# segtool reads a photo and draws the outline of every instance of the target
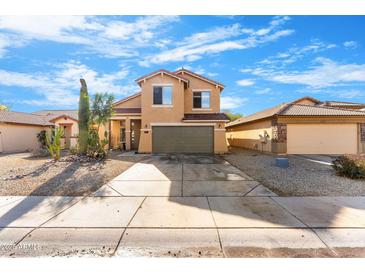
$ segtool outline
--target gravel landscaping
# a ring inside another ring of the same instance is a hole
[[[275,156],[254,151],[237,148],[232,148],[231,153],[224,156],[225,159],[276,193],[281,196],[365,196],[365,180],[354,180],[337,176],[331,166],[326,165],[309,161],[303,158],[299,158],[295,156],[289,156],[289,162],[290,166],[286,169],[274,166],[275,160]]]
[[[34,157],[29,153],[2,155],[0,157],[0,196],[15,195],[24,196],[28,195],[39,196],[80,196],[87,195],[95,191],[110,180],[136,163],[145,157],[141,155],[131,156],[125,156],[118,152],[111,152],[105,161],[91,161],[71,155],[63,156],[60,161],[56,162],[47,157]]]

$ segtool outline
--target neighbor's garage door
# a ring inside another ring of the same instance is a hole
[[[292,154],[338,154],[357,153],[357,124],[288,124],[287,129],[287,153]]]
[[[213,153],[214,135],[214,130],[213,126],[152,126],[152,151],[155,153]]]

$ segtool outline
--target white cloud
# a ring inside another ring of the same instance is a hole
[[[355,41],[345,41],[343,44],[346,48],[353,49],[357,48],[358,47],[358,43]]]
[[[240,70],[241,72],[250,73],[254,75],[259,76],[271,81],[288,84],[297,84],[309,86],[315,88],[319,88],[351,83],[356,82],[365,83],[365,64],[341,64],[326,58],[317,58],[315,61],[316,65],[306,70],[300,71],[280,70],[260,68]]]
[[[211,31],[196,33],[185,38],[180,42],[176,43],[176,47],[168,49],[140,60],[139,63],[142,66],[148,66],[151,64],[160,64],[170,62],[185,61],[192,62],[201,58],[205,55],[215,54],[230,50],[241,50],[256,47],[256,46],[274,41],[282,37],[292,34],[295,31],[288,29],[283,30],[277,29],[288,19],[281,19],[281,17],[275,17],[265,31],[260,30],[256,31],[250,29],[244,28],[239,24],[235,24],[227,26],[213,28]]]
[[[230,96],[224,96],[222,97],[221,98],[221,109],[229,110],[230,109],[234,109],[240,107],[244,105],[249,101],[247,100],[249,99],[245,98]]]
[[[251,86],[255,84],[255,81],[251,79],[244,79],[236,81],[236,84],[240,86]]]
[[[215,77],[219,75],[218,73],[212,72],[207,72],[206,74],[210,77]]]
[[[288,65],[294,63],[299,60],[310,54],[318,53],[336,47],[335,44],[326,43],[317,39],[311,40],[311,43],[302,47],[292,47],[288,49],[288,50],[284,52],[280,52],[273,56],[267,58],[256,63],[263,65],[278,66],[283,66]]]
[[[254,91],[255,94],[260,95],[269,94],[271,92],[271,88],[266,88],[262,89]]]
[[[36,92],[42,99],[38,100],[22,100],[23,103],[40,105],[65,106],[74,106],[78,100],[78,96],[80,86],[79,79],[83,78],[86,80],[90,94],[97,92],[108,92],[117,95],[126,95],[135,92],[137,87],[131,84],[121,84],[120,81],[127,77],[129,73],[128,69],[122,68],[117,72],[106,74],[101,74],[81,63],[75,61],[71,61],[66,63],[58,65],[55,70],[49,73],[35,73],[31,74],[0,70],[0,85],[6,86],[30,88]]]
[[[3,35],[8,41],[23,40],[22,46],[35,40],[50,41],[61,43],[68,43],[82,45],[86,48],[78,52],[94,52],[107,57],[129,57],[138,55],[137,49],[139,48],[152,46],[161,47],[161,44],[154,45],[153,40],[157,35],[165,31],[170,23],[180,20],[177,16],[150,16],[138,17],[135,21],[129,22],[121,20],[107,20],[93,16],[0,16],[0,28],[3,32]],[[6,49],[16,46],[13,42],[4,43],[0,36],[0,56],[3,55]],[[168,40],[163,40],[166,45]],[[12,37],[16,39],[9,39]]]
[[[359,90],[348,90],[346,91],[339,91],[337,92],[337,96],[340,98],[348,99],[359,98],[360,96],[364,97],[364,92]]]

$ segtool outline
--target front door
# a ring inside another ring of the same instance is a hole
[[[140,135],[141,124],[141,120],[131,120],[131,149],[134,150],[138,150]]]

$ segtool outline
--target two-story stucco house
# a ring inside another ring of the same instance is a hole
[[[225,134],[225,124],[229,119],[225,114],[220,112],[220,97],[224,86],[220,83],[184,69],[173,72],[160,70],[141,77],[136,80],[141,89],[141,91],[114,104],[114,114],[110,122],[111,142],[111,147],[115,149],[136,150],[141,153],[225,153],[227,149]]]

